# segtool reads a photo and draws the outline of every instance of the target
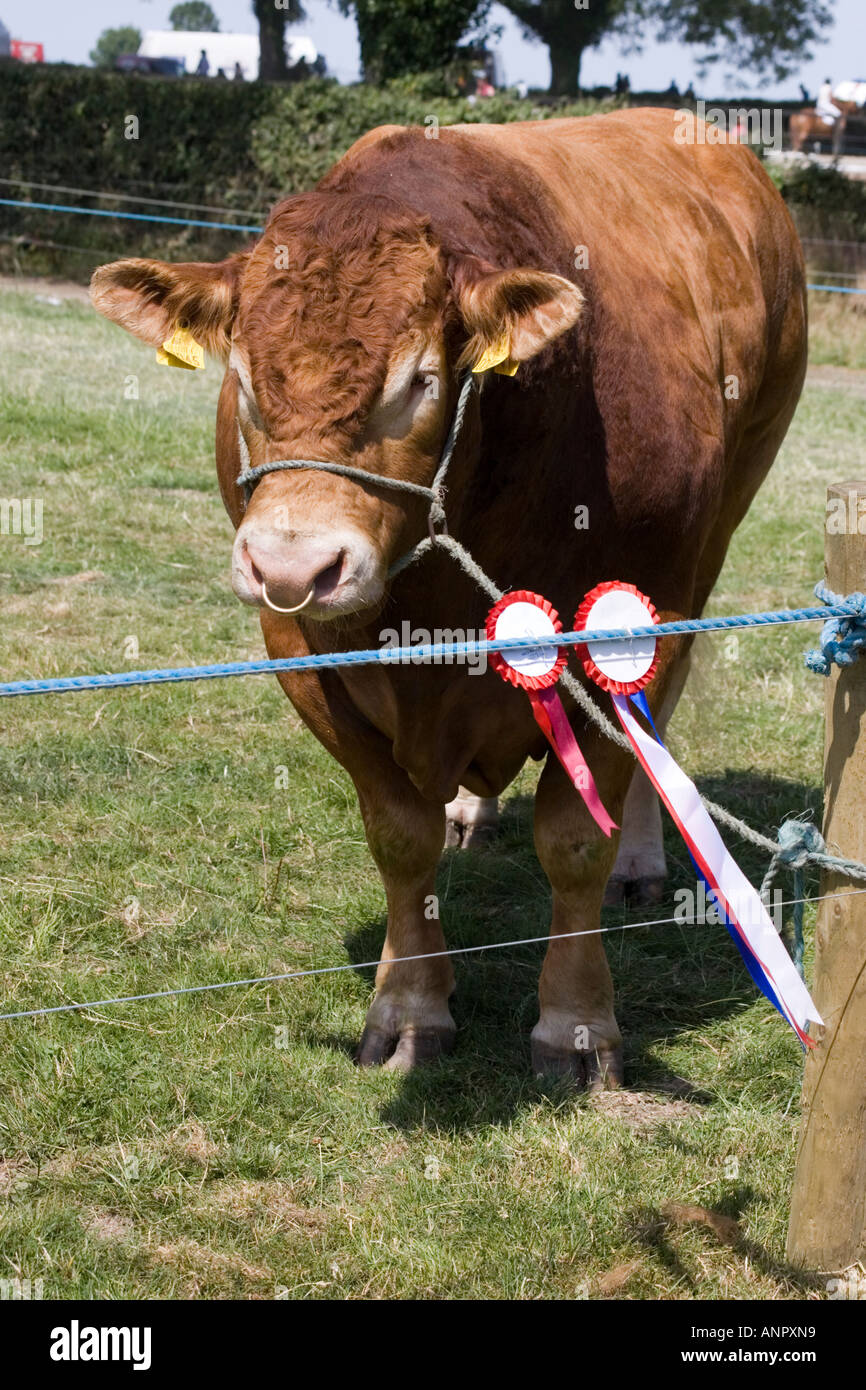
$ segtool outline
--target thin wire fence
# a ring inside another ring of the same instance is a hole
[[[153,1000],[216,992],[228,989],[378,968],[382,960],[374,960],[310,968],[207,984],[174,987],[164,990],[22,1010],[0,1014],[0,1021],[9,1021]],[[686,927],[706,925],[705,919],[674,917],[612,925],[566,933],[548,934],[532,937],[443,949],[439,951],[387,958],[389,966],[439,958],[465,956],[583,937],[673,925]],[[792,906],[863,894],[866,889],[858,889],[839,894],[830,894],[817,897],[783,900],[778,906]]]

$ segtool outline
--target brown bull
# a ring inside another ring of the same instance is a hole
[[[778,451],[799,397],[806,361],[806,309],[801,249],[785,206],[752,153],[738,144],[678,143],[673,112],[640,110],[587,119],[423,131],[388,126],[362,138],[312,191],[276,206],[256,246],[217,265],[124,261],[96,271],[92,297],[98,310],[155,346],[181,324],[228,363],[218,409],[216,452],[222,496],[236,528],[232,583],[243,602],[305,608],[299,617],[260,612],[267,651],[274,657],[379,645],[384,629],[482,629],[489,601],[446,553],[433,551],[389,583],[388,566],[427,531],[425,500],[322,471],[270,472],[259,481],[247,506],[236,482],[245,453],[253,466],[285,459],[330,461],[422,484],[431,482],[454,409],[459,368],[506,338],[517,375],[486,374],[470,405],[449,476],[447,526],[501,588],[529,588],[547,596],[568,625],[583,594],[603,579],[630,581],[651,597],[664,620],[700,614],[722,566],[729,541]],[[390,965],[394,958],[443,951],[446,939],[431,908],[448,804],[461,787],[480,799],[500,795],[527,761],[549,753],[526,698],[491,672],[472,676],[460,665],[379,665],[282,676],[281,682],[307,725],[348,771],[356,786],[369,844],[388,894],[388,934],[359,1053],[360,1062],[405,1067],[451,1047],[453,971],[448,957]],[[547,756],[536,794],[535,842],[554,895],[551,940],[540,980],[540,1016],[532,1034],[533,1066],[596,1084],[622,1080],[621,1042],[604,948],[595,930],[617,843],[603,836],[555,759]],[[641,857],[641,840],[658,841],[658,818],[630,757],[571,709],[575,727],[607,808],[625,827],[619,863]],[[687,644],[668,637],[648,698],[662,729],[686,677]]]

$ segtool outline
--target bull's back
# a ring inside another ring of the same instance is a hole
[[[716,132],[697,120],[686,122],[680,112],[644,108],[594,117],[496,125],[465,125],[448,128],[442,136],[494,149],[542,180],[565,228],[587,248],[589,263],[607,299],[626,301],[630,318],[635,313],[633,286],[647,287],[661,273],[670,283],[676,275],[687,285],[698,308],[711,303],[716,310],[742,303],[743,294],[761,291],[771,313],[782,308],[788,296],[804,293],[804,270],[800,244],[785,204],[755,155],[741,143],[710,143]]]
[[[708,534],[718,527],[730,534],[769,467],[799,399],[806,363],[806,293],[802,248],[785,204],[753,152],[738,143],[709,143],[715,133],[698,121],[685,122],[672,111],[643,109],[590,118],[498,126],[456,127],[451,137],[502,153],[540,178],[572,243],[573,276],[593,305],[583,331],[591,336],[593,357],[607,367],[596,374],[596,388],[607,436],[609,473],[612,486],[635,487],[635,420],[644,466],[664,472],[679,507],[702,516]]]

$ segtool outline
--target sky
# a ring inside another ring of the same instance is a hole
[[[682,91],[692,82],[698,94],[734,96],[750,92],[777,99],[798,96],[800,80],[814,94],[826,74],[835,81],[845,78],[866,78],[866,0],[834,0],[835,22],[826,42],[815,47],[816,56],[793,77],[778,85],[744,77],[741,85],[727,81],[723,68],[703,82],[698,76],[694,50],[677,43],[648,43],[642,56],[626,55],[610,41],[584,55],[580,79],[583,86],[611,85],[618,70],[629,73],[633,89],[662,90],[674,79]],[[175,0],[0,0],[0,17],[15,38],[44,42],[47,60],[83,63],[102,29],[128,23],[142,29],[169,29],[168,14]],[[309,35],[328,62],[328,70],[343,83],[359,79],[359,55],[354,21],[341,15],[329,0],[304,0],[309,19],[287,32]],[[529,86],[546,87],[549,81],[549,63],[544,45],[526,41],[512,16],[499,5],[494,5],[493,22],[503,26],[503,36],[492,45],[500,51],[506,82],[526,81]],[[224,31],[257,32],[249,0],[210,0]]]

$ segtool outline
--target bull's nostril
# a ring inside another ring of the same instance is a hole
[[[252,532],[242,540],[236,565],[244,600],[266,605],[278,612],[292,613],[319,603],[329,606],[339,601],[347,581],[354,573],[352,546],[331,544],[316,535],[296,537],[287,545],[285,535],[275,532]]]
[[[345,551],[341,550],[336,559],[331,565],[319,573],[315,581],[315,589],[317,597],[324,597],[339,585],[344,565]]]

